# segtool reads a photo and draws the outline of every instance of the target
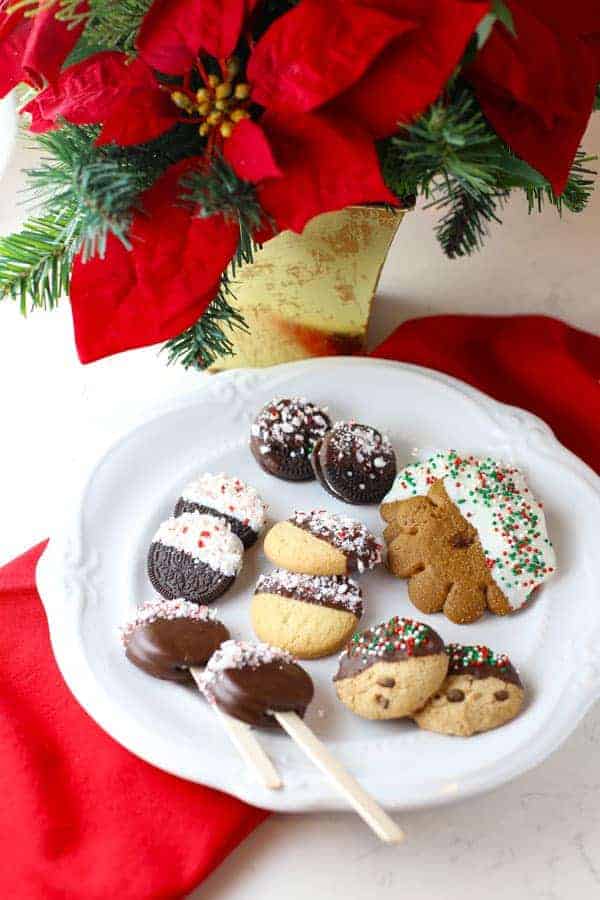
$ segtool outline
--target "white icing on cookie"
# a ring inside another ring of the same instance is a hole
[[[204,473],[188,484],[183,490],[181,495],[183,499],[215,510],[219,513],[225,514],[233,517],[258,534],[264,526],[266,507],[256,489],[237,478],[230,477],[223,473],[216,474]]]
[[[212,569],[230,577],[236,575],[242,567],[243,545],[241,541],[232,531],[226,520],[209,515],[192,512],[168,519],[161,524],[152,541],[183,551],[194,559],[209,565]]]
[[[548,535],[542,504],[533,497],[520,470],[501,464],[490,457],[459,456],[454,450],[439,452],[423,462],[412,463],[398,473],[392,488],[384,500],[384,504],[417,496],[425,496],[435,481],[442,480],[446,491],[463,516],[477,531],[491,575],[513,609],[518,609],[529,599],[533,591],[555,572],[556,562],[554,550]]]

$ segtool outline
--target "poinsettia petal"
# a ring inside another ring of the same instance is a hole
[[[300,233],[308,220],[321,213],[359,203],[397,203],[396,197],[384,185],[378,159],[372,139],[351,121],[318,113],[298,115],[269,112],[263,116],[261,123],[283,174],[283,178],[267,180],[259,186],[258,193],[261,204],[280,229],[291,229]]]
[[[141,92],[158,93],[158,88],[151,71],[141,59],[132,61],[123,53],[109,51],[96,54],[64,70],[55,82],[35,97],[22,111],[32,113],[32,130],[44,130],[53,125],[61,117],[74,124],[93,124],[107,121],[116,107],[121,108],[132,98],[140,97]],[[135,117],[136,111],[133,100],[126,116]]]
[[[240,36],[246,10],[244,0],[155,0],[143,21],[136,43],[141,57],[150,65],[163,73],[175,75],[182,74],[190,69],[200,50],[204,51],[217,58],[226,58],[233,53]]]
[[[351,0],[330,0],[325,4],[318,0],[302,0],[295,8],[275,21],[254,49],[248,67],[248,78],[252,86],[254,100],[269,109],[309,111],[322,105],[356,82],[388,43],[398,36],[409,32],[418,26],[418,19],[400,14],[394,15],[384,9]]]
[[[174,336],[195,322],[216,294],[220,277],[235,252],[239,234],[237,226],[218,215],[207,218],[194,217],[193,211],[178,200],[178,184],[181,177],[197,160],[186,161],[173,167],[142,197],[144,211],[135,214],[129,234],[132,247],[130,252],[113,236],[109,237],[104,259],[96,257],[84,263],[80,254],[73,266],[70,293],[77,348],[81,361],[87,363],[118,352],[159,342]]]
[[[235,127],[232,136],[225,142],[224,155],[240,179],[254,182],[258,182],[268,178],[281,177],[282,173],[275,160],[269,143],[262,128],[255,122],[248,120],[243,120]]]
[[[156,88],[142,88],[129,93],[125,100],[115,105],[106,119],[101,132],[95,143],[99,145],[114,143],[125,146],[145,143],[154,139],[174,127],[178,120],[178,112],[168,93]]]
[[[423,112],[440,94],[460,60],[468,42],[479,22],[489,9],[489,2],[462,2],[458,0],[436,0],[432,2],[422,2],[407,4],[415,9],[419,5],[422,9],[419,28],[391,43],[358,83],[335,101],[335,108],[354,118],[375,137],[383,138],[397,131],[400,123],[408,123]]]
[[[59,2],[48,8],[40,4],[41,10],[34,16],[26,18],[22,9],[10,13],[6,11],[11,5],[11,0],[1,0],[0,5],[0,97],[4,96],[18,84],[23,81],[27,81],[35,87],[40,87],[56,78],[65,60],[79,38],[84,26],[83,19],[75,28],[54,18]],[[75,9],[79,14],[87,10],[87,2],[81,2]]]
[[[514,37],[502,26],[495,26],[488,40],[467,73],[474,87],[484,113],[501,138],[507,142],[513,151],[548,178],[557,194],[564,190],[572,162],[592,111],[597,81],[597,63],[590,47],[576,36],[561,29],[556,31],[531,13],[523,4],[513,2],[511,6],[516,32]],[[526,47],[535,47],[535,54],[524,52]]]

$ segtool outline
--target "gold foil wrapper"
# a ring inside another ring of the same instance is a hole
[[[219,358],[211,367],[212,371],[242,367],[261,367],[310,357],[354,354],[364,352],[371,309],[381,270],[396,231],[403,217],[403,212],[379,207],[350,207],[343,210],[322,214],[309,222],[301,235],[288,231],[282,232],[257,251],[254,262],[237,270],[232,285],[235,296],[234,304],[242,313],[249,328],[249,334],[238,331],[227,332],[234,345],[234,356]]]

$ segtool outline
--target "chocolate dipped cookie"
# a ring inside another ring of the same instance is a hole
[[[186,485],[178,499],[173,515],[178,516],[185,512],[195,512],[219,516],[225,519],[247,549],[255,543],[265,523],[266,507],[257,490],[238,478],[230,477],[222,473],[216,474],[204,473]]]
[[[224,712],[251,725],[268,726],[276,722],[270,711],[283,712],[293,711],[302,718],[312,698],[314,690],[311,678],[288,652],[262,643],[229,640],[222,644],[208,662],[201,681],[203,691],[209,702],[215,704]]]
[[[311,457],[311,464],[317,479],[330,494],[346,503],[357,504],[379,503],[391,488],[396,474],[396,457],[389,439],[373,427],[353,422],[339,422],[315,443]]]
[[[413,717],[421,728],[443,734],[469,736],[502,726],[519,714],[523,704],[524,690],[519,676],[506,654],[496,654],[484,645],[462,645],[454,643],[446,647],[449,658],[448,674],[442,686]]]
[[[165,598],[172,599],[179,597],[198,603],[210,603],[223,594],[233,583],[242,566],[243,544],[224,519],[196,512],[186,512],[177,517],[170,518],[161,524],[152,541],[148,557],[148,576],[154,588]]]
[[[193,667],[204,667],[219,646],[230,637],[228,630],[208,607],[177,598],[172,600],[158,599],[147,602],[137,610],[134,617],[122,630],[122,640],[127,658],[135,665],[153,677],[183,683],[194,683],[189,669]]]
[[[308,512],[296,511],[290,519],[276,524],[266,535],[264,549],[267,558],[277,566],[302,574],[317,575],[346,575],[354,572],[361,573],[376,566],[382,560],[382,545],[363,524],[347,517],[336,515],[322,509]]]
[[[553,547],[548,535],[542,504],[535,499],[519,469],[501,464],[491,458],[462,457],[454,451],[437,452],[425,462],[413,463],[398,473],[393,486],[381,505],[381,514],[387,525],[384,535],[388,548],[388,567],[395,576],[409,579],[408,590],[410,600],[421,611],[427,613],[443,611],[448,618],[457,623],[472,623],[488,609],[495,614],[504,615],[520,608],[531,598],[534,591],[554,573],[556,564]]]
[[[259,465],[268,473],[282,479],[292,481],[306,481],[314,478],[310,457],[314,444],[331,428],[331,422],[325,410],[304,398],[285,398],[273,400],[262,408],[251,427],[250,448]]]
[[[409,716],[422,706],[441,687],[448,669],[448,659],[441,637],[429,626],[411,619],[396,616],[377,626],[355,634],[340,657],[338,670],[334,678],[335,689],[339,699],[355,714],[368,719],[391,719]]]
[[[363,611],[362,591],[355,582],[343,576],[316,576],[293,573],[283,569],[275,569],[259,578],[251,607],[251,618],[255,633],[260,639],[290,652],[301,659],[319,658],[334,653],[344,645],[357,626]]]

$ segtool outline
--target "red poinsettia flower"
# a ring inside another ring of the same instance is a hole
[[[79,38],[83,27],[83,22],[72,28],[54,18],[59,6],[58,1],[50,6],[43,0],[39,0],[39,10],[36,15],[26,17],[24,8],[8,12],[14,0],[0,0],[0,97],[4,96],[21,82],[26,82],[39,89],[56,78],[65,60]],[[83,1],[77,8],[77,13],[86,11],[87,3]]]
[[[222,271],[227,267],[237,247],[239,226],[220,215],[204,218],[194,216],[192,208],[177,202],[179,180],[189,171],[202,165],[202,159],[191,158],[171,167],[141,198],[141,210],[134,214],[128,237],[132,247],[129,251],[114,235],[109,236],[105,257],[92,257],[85,263],[80,253],[73,266],[70,293],[77,349],[82,362],[90,362],[117,352],[166,340],[197,321],[217,292]]]
[[[567,4],[562,0],[511,0],[508,4],[513,17],[516,32],[514,36],[500,23],[496,23],[488,40],[476,58],[468,73],[484,112],[497,133],[514,151],[547,178],[558,195],[564,190],[572,163],[592,111],[596,87],[600,76],[600,4],[595,0],[584,0],[580,3]]]

